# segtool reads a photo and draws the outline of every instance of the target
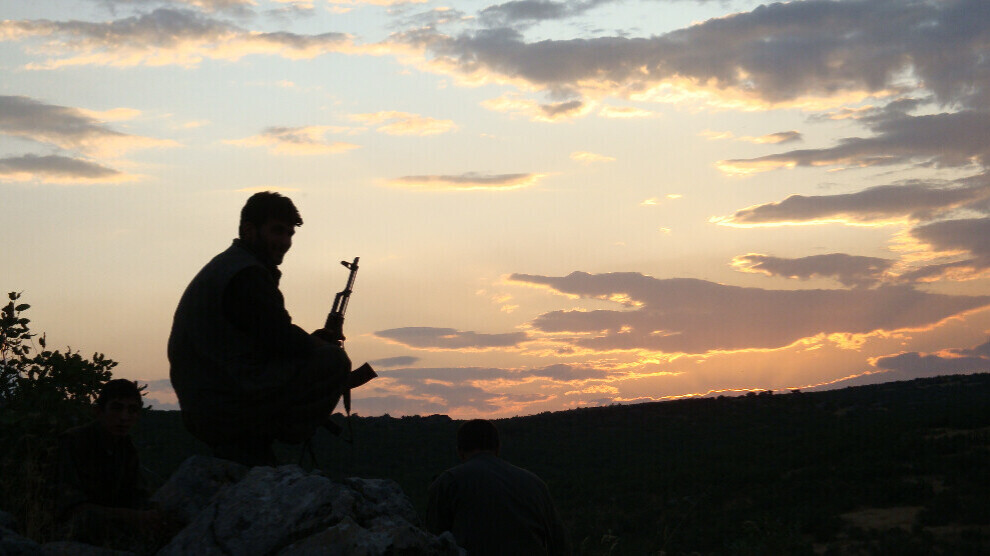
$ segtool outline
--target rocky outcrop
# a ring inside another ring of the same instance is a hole
[[[6,512],[0,511],[0,555],[23,556],[35,556],[41,554],[40,546],[35,542],[16,533],[17,526],[15,518],[10,514]]]
[[[185,461],[151,499],[156,505],[185,525],[157,555],[164,556],[193,554],[246,556],[276,554],[281,556],[335,555],[346,556],[392,556],[413,555],[458,556],[464,554],[449,532],[436,536],[422,529],[414,508],[397,483],[387,479],[349,478],[337,483],[318,473],[307,472],[295,465],[249,468],[223,460],[194,455]],[[53,555],[60,554],[109,555],[122,553],[75,543],[48,543],[41,545],[16,534],[12,518],[0,511],[0,555]]]
[[[212,458],[196,457],[186,461],[154,498],[162,509],[181,516],[193,516],[186,527],[157,554],[164,556],[188,554],[287,555],[338,554],[374,556],[400,554],[457,555],[461,552],[449,532],[437,537],[422,530],[414,508],[397,484],[392,480],[349,478],[339,484],[317,473],[309,473],[294,465],[247,468]]]

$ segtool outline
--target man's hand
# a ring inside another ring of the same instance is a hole
[[[336,344],[340,344],[346,339],[342,332],[343,320],[343,316],[336,314],[330,314],[327,318],[325,327],[314,332],[313,335],[325,341]]]

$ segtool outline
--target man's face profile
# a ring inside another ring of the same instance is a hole
[[[280,265],[286,252],[291,248],[295,227],[286,221],[275,219],[268,219],[262,226],[258,227],[248,223],[246,227],[244,240],[257,252],[266,258],[271,264]]]
[[[126,436],[137,421],[142,404],[140,400],[129,398],[116,398],[108,401],[102,410],[98,407],[96,408],[98,417],[105,428],[112,436]]]

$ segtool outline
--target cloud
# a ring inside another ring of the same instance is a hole
[[[753,142],[763,144],[779,144],[800,141],[802,138],[802,133],[792,130],[790,131],[778,132],[758,137],[747,137],[743,139]]]
[[[576,151],[571,153],[570,158],[573,160],[587,164],[598,162],[612,162],[617,160],[613,157],[594,153],[585,151]]]
[[[554,103],[542,104],[535,101],[523,98],[515,94],[508,93],[500,97],[483,101],[481,105],[486,108],[494,111],[512,113],[527,117],[533,121],[548,122],[557,122],[583,116],[590,113],[594,105],[580,100],[563,101]]]
[[[416,363],[420,358],[412,356],[397,356],[395,357],[383,358],[370,361],[368,363],[376,367],[382,367],[386,368],[407,366]]]
[[[431,29],[418,29],[393,35],[393,41],[426,52],[432,69],[458,75],[471,82],[513,82],[524,88],[595,97],[606,95],[661,100],[702,92],[737,106],[763,107],[793,103],[806,98],[861,98],[868,94],[881,95],[923,84],[942,103],[958,103],[965,107],[987,106],[990,63],[985,54],[985,27],[977,23],[990,19],[990,6],[978,0],[877,2],[820,0],[763,5],[750,12],[728,15],[659,36],[644,38],[606,37],[526,42],[521,32],[507,22],[561,17],[571,6],[550,2],[511,2],[490,8],[490,22],[506,21],[506,27],[446,35]]]
[[[726,131],[722,132],[710,130],[705,130],[698,134],[710,140],[725,140],[732,139],[760,144],[778,144],[798,141],[802,140],[802,133],[795,131],[778,132],[757,137],[751,136],[745,136],[736,138],[732,132]],[[723,169],[730,173],[747,173],[744,168],[739,170],[727,169]],[[723,161],[718,164],[724,164],[728,161]]]
[[[956,296],[925,293],[906,286],[883,286],[870,290],[771,290],[731,286],[695,279],[659,279],[636,273],[591,274],[576,272],[562,278],[519,274],[510,275],[510,280],[523,284],[546,287],[558,293],[585,298],[624,300],[625,310],[567,310],[544,313],[530,323],[534,330],[578,348],[596,351],[621,350],[648,350],[669,353],[703,354],[718,350],[725,351],[780,348],[822,334],[845,333],[855,334],[929,327],[947,318],[990,304],[989,296]]]
[[[541,367],[512,369],[487,367],[407,368],[379,370],[381,380],[373,383],[374,391],[361,390],[359,401],[356,405],[363,412],[369,410],[381,413],[427,414],[439,412],[466,415],[517,414],[536,404],[544,403],[575,389],[591,389],[618,375],[605,370],[583,365],[555,364]],[[540,393],[533,393],[526,385],[535,382],[540,384]]]
[[[376,129],[380,132],[393,135],[415,135],[422,136],[446,133],[457,129],[456,124],[451,120],[443,120],[426,117],[420,115],[395,111],[382,111],[373,113],[353,114],[350,119],[370,125],[384,124]]]
[[[438,381],[450,383],[458,383],[477,384],[491,382],[520,384],[535,379],[542,379],[554,382],[572,383],[593,380],[601,380],[609,378],[609,371],[586,365],[555,364],[541,367],[511,369],[483,367],[425,368],[397,369],[393,371],[386,371],[384,376],[401,377],[406,381]]]
[[[49,104],[24,96],[0,96],[0,133],[95,155],[115,154],[133,149],[178,146],[177,142],[130,135],[109,129],[100,120],[133,118],[138,112],[134,110],[121,108],[105,112],[96,112],[70,107]]]
[[[111,10],[115,10],[117,6],[131,7],[137,4],[149,4],[153,3],[191,6],[209,12],[215,12],[226,11],[241,15],[245,15],[250,13],[249,9],[257,3],[253,0],[137,0],[94,0],[102,4],[109,6]]]
[[[190,67],[198,65],[204,58],[230,60],[237,60],[246,55],[255,54],[279,55],[291,59],[309,59],[328,52],[353,51],[352,40],[347,34],[331,32],[313,35],[303,35],[286,32],[263,32],[247,31],[233,25],[187,9],[160,8],[151,12],[107,22],[32,20],[8,20],[0,22],[0,40],[21,40],[39,37],[46,40],[42,51],[54,56],[43,63],[30,65],[33,69],[54,69],[75,65],[148,66],[177,65]]]
[[[393,6],[405,4],[413,4],[424,3],[428,0],[327,0],[329,4],[342,5],[362,5],[385,6]]]
[[[121,172],[89,161],[57,155],[51,155],[41,156],[28,154],[17,157],[0,158],[0,181],[25,181],[36,180],[44,183],[81,184],[104,183],[115,183],[134,180],[136,176],[130,176]]]
[[[394,343],[417,349],[436,350],[465,350],[470,351],[506,348],[515,348],[528,339],[526,332],[521,332],[494,334],[479,333],[468,331],[460,331],[449,328],[421,327],[406,327],[377,331],[374,335]]]
[[[335,154],[359,148],[359,145],[343,142],[328,142],[323,139],[324,135],[329,132],[339,131],[339,129],[331,126],[305,126],[301,127],[268,127],[259,134],[244,139],[224,141],[229,144],[250,147],[268,147],[271,153],[282,155],[312,155]]]
[[[400,391],[405,398],[443,405],[443,411],[467,410],[472,413],[491,413],[505,410],[507,406],[518,406],[546,399],[547,395],[511,392],[507,389],[509,385],[499,383],[495,381],[512,374],[505,369],[465,367],[467,368],[403,369],[381,371],[379,375],[389,384],[388,389]]]
[[[564,364],[557,364],[534,369],[528,373],[536,377],[545,378],[557,382],[585,381],[595,379],[604,379],[609,377],[607,372],[593,367],[587,366]]]
[[[733,258],[732,266],[741,271],[805,280],[815,277],[833,277],[847,287],[869,287],[880,283],[895,261],[881,258],[851,255],[839,253],[809,256],[798,258],[781,258],[768,255],[751,253]]]
[[[959,185],[913,181],[901,184],[875,186],[858,192],[842,194],[814,196],[792,195],[781,201],[748,207],[725,217],[715,217],[710,220],[722,225],[743,226],[799,224],[815,224],[833,222],[852,224],[878,224],[928,219],[974,202],[987,199],[990,194],[990,186],[980,183]]]
[[[146,385],[148,390],[154,391],[163,390],[167,390],[172,389],[172,385],[170,379],[157,379],[153,380],[138,380],[139,384],[143,384]]]
[[[430,175],[404,176],[388,181],[390,185],[403,188],[438,191],[455,191],[486,190],[503,191],[520,189],[534,185],[548,174],[528,173],[500,174],[493,175],[470,172],[458,175]]]
[[[651,111],[634,107],[625,107],[603,106],[597,115],[607,118],[619,119],[642,118],[653,117],[659,114]]]
[[[435,401],[422,399],[414,399],[401,395],[371,396],[366,397],[359,393],[355,393],[354,412],[363,415],[426,415],[445,414],[449,413],[449,408],[440,400]]]
[[[966,259],[927,265],[903,274],[900,278],[905,281],[920,282],[929,282],[941,279],[966,280],[982,277],[990,270],[990,217],[938,221],[914,227],[908,234],[923,247],[935,255],[950,256],[964,255]]]
[[[871,359],[870,363],[877,368],[902,374],[909,378],[947,374],[965,374],[990,371],[990,341],[969,349],[947,349],[928,354],[924,354],[917,352],[907,352],[895,355],[880,357]],[[885,379],[894,380],[885,375]]]
[[[940,167],[957,167],[990,162],[990,113],[966,110],[960,112],[913,116],[895,112],[872,120],[870,127],[876,133],[875,137],[842,139],[837,146],[820,149],[802,149],[750,159],[723,160],[717,163],[718,169],[731,174],[747,174],[763,171],[800,166],[828,166],[861,167],[898,164],[912,162]]]
[[[958,219],[930,223],[913,228],[910,233],[915,238],[930,246],[935,251],[951,252],[960,251],[982,258],[990,259],[990,218],[982,218]]]
[[[609,0],[592,0],[584,2],[577,1],[567,2],[557,2],[550,0],[515,0],[485,8],[479,12],[479,19],[482,24],[491,27],[511,27],[518,28],[522,25],[551,20],[558,20],[579,15],[592,8]]]

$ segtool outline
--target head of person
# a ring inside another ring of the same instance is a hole
[[[296,227],[301,226],[303,222],[297,209],[291,200],[275,192],[257,192],[248,199],[241,212],[239,228],[239,238],[253,251],[267,263],[277,267],[281,263],[285,254],[291,246]]]
[[[457,448],[460,459],[464,460],[478,453],[487,452],[498,455],[500,447],[499,435],[496,427],[491,421],[480,419],[466,421],[460,426],[457,433]]]
[[[140,391],[136,382],[123,379],[115,379],[106,383],[101,390],[95,404],[94,411],[97,419],[112,436],[118,437],[127,436],[137,421],[143,403]]]

